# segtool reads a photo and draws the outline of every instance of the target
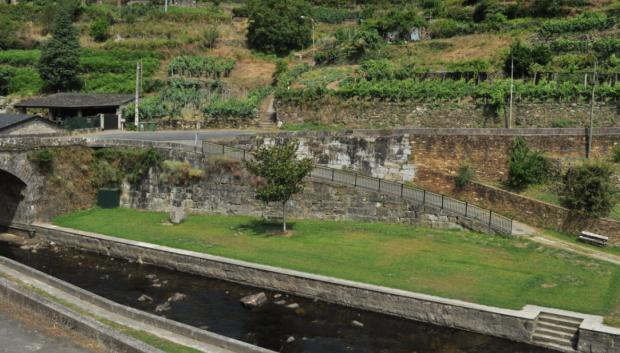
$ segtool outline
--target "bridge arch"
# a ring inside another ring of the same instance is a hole
[[[16,221],[23,221],[23,214],[24,216],[23,208],[27,206],[23,203],[26,198],[26,190],[28,186],[23,180],[6,170],[0,169],[0,223],[10,223]]]

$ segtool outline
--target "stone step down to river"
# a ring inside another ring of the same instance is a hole
[[[11,278],[19,278],[20,283],[33,287],[65,302],[69,303],[92,316],[105,319],[126,327],[152,334],[161,338],[202,352],[211,353],[235,353],[235,350],[224,348],[205,342],[201,341],[196,338],[186,336],[153,326],[147,323],[118,314],[79,298],[51,284],[43,282],[33,277],[25,271],[20,271],[19,265],[6,258],[0,256],[0,274],[4,274]],[[270,352],[267,349],[263,352]]]
[[[577,352],[576,349],[577,344],[579,327],[584,319],[557,314],[541,312],[536,321],[536,326],[531,340],[536,344],[542,346],[565,352]]]

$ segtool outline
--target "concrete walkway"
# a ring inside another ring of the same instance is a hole
[[[0,273],[4,273],[10,278],[19,278],[20,282],[43,291],[56,298],[62,299],[65,302],[71,303],[81,309],[98,318],[102,318],[133,329],[146,332],[172,342],[204,352],[215,353],[234,353],[234,351],[225,349],[162,329],[150,325],[109,311],[103,308],[82,300],[55,287],[49,285],[31,277],[24,273],[19,272],[4,265],[0,265]],[[24,350],[14,353],[22,353]],[[1,349],[0,347],[0,353],[4,353]]]
[[[54,353],[93,353],[102,352],[99,350],[91,350],[82,348],[74,342],[70,337],[56,336],[39,328],[34,324],[21,321],[15,318],[0,307],[0,353],[26,353],[31,352]]]

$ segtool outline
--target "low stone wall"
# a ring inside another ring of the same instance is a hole
[[[620,330],[603,325],[601,317],[533,306],[527,306],[521,311],[503,309],[360,283],[256,264],[198,253],[58,227],[38,224],[34,226],[38,236],[61,245],[152,264],[177,270],[267,289],[274,290],[323,301],[438,325],[465,330],[526,343],[530,343],[536,320],[541,311],[563,314],[584,319],[579,329],[583,332],[579,339],[580,351],[590,353],[613,353],[620,345]]]
[[[462,128],[505,127],[507,120],[505,114],[498,116],[492,106],[469,101],[457,102],[392,102],[368,100],[342,100],[328,97],[315,102],[300,105],[277,102],[275,106],[278,118],[286,124],[314,123],[341,126],[349,128],[386,128],[409,127],[442,128],[458,127]],[[588,125],[591,106],[587,103],[523,102],[515,101],[513,109],[513,127],[551,127],[561,123],[568,127],[579,127]],[[615,102],[607,102],[595,105],[596,126],[603,127],[617,126],[619,121],[619,105]]]
[[[82,316],[63,306],[32,292],[18,286],[0,277],[0,300],[43,317],[50,321],[51,323],[61,325],[74,332],[89,338],[94,339],[100,342],[112,352],[125,353],[164,353],[164,352],[135,339],[118,332],[92,319]]]
[[[478,204],[484,207],[491,207],[497,212],[511,217],[516,220],[535,226],[555,229],[561,231],[577,234],[583,230],[589,230],[609,237],[609,244],[613,246],[620,246],[620,222],[610,219],[585,219],[577,217],[566,208],[519,195],[505,190],[475,182],[469,182],[461,188],[456,188],[454,177],[422,168],[417,175],[416,184],[432,191],[452,196],[461,200]]]

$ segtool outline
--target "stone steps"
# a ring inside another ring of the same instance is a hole
[[[541,312],[537,318],[534,332],[532,336],[532,342],[538,345],[565,352],[576,352],[575,348],[577,343],[579,327],[583,319],[556,314]]]

